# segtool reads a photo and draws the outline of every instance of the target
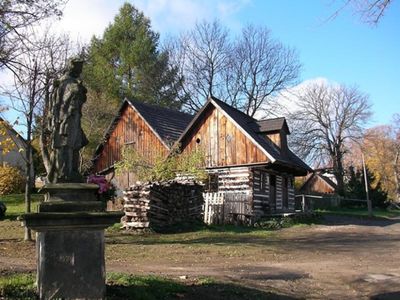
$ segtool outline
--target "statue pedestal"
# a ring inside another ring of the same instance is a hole
[[[43,190],[47,192],[46,201],[38,205],[38,213],[26,214],[20,217],[26,226],[37,232],[36,244],[37,248],[37,284],[40,299],[105,299],[105,270],[104,247],[104,229],[120,221],[123,212],[104,212],[102,203],[97,200],[97,194],[98,186],[89,184],[63,184],[46,185]]]

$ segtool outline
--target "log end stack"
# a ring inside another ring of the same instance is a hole
[[[202,207],[204,202],[202,194],[204,187],[192,180],[186,180],[184,181],[173,181],[142,183],[137,183],[124,192],[124,209],[125,215],[121,220],[124,228],[128,229],[141,230],[149,228],[156,230],[161,230],[176,224],[198,220],[202,220],[202,216],[203,212]]]

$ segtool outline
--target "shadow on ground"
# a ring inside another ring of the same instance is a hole
[[[400,299],[400,291],[397,292],[383,293],[375,295],[369,298],[372,300],[396,300]]]
[[[290,296],[283,295],[272,292],[266,292],[251,288],[243,287],[238,285],[226,283],[209,283],[198,285],[194,284],[190,286],[182,285],[175,286],[175,291],[170,289],[172,288],[168,283],[166,287],[161,286],[158,282],[157,289],[166,290],[168,291],[155,295],[151,291],[154,287],[146,285],[143,286],[137,285],[128,286],[118,285],[107,286],[107,299],[117,300],[128,299],[173,299],[202,300],[206,299],[213,300],[225,299],[229,300],[250,299],[279,299],[286,300],[301,299]]]
[[[347,225],[370,226],[377,227],[384,227],[389,226],[400,223],[400,218],[390,218],[392,219],[380,217],[356,216],[351,216],[331,214],[325,214],[323,218],[323,224],[332,226]]]
[[[343,253],[355,251],[360,248],[373,250],[374,249],[382,249],[382,247],[397,247],[400,240],[400,235],[396,234],[390,234],[386,231],[361,233],[358,231],[327,231],[315,231],[311,233],[304,234],[300,231],[285,235],[271,236],[267,235],[263,236],[256,236],[249,234],[226,234],[222,233],[214,236],[206,235],[185,235],[184,237],[176,236],[177,237],[170,236],[166,238],[161,235],[132,236],[124,233],[115,233],[106,237],[107,244],[156,245],[170,245],[174,244],[179,245],[211,245],[226,246],[247,244],[252,246],[257,245],[268,247],[276,247],[285,250],[299,249],[304,250],[335,251]]]
[[[223,299],[235,300],[244,299],[282,299],[286,300],[301,299],[294,297],[280,294],[276,292],[268,292],[231,283],[216,282],[211,278],[201,278],[179,281],[163,277],[151,276],[138,276],[120,273],[110,273],[107,280],[106,297],[111,300],[125,300],[134,299],[138,300],[173,299],[184,299],[199,300],[208,299],[212,300]],[[0,274],[0,299],[38,299],[35,286],[35,273],[14,273],[12,274]]]

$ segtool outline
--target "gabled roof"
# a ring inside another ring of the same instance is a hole
[[[337,189],[337,184],[330,179],[330,178],[325,176],[321,174],[319,174],[319,177],[323,180],[330,186],[335,190]]]
[[[14,138],[19,139],[26,147],[27,145],[27,143],[24,137],[14,129],[12,125],[6,120],[4,119],[0,116],[0,123],[4,123],[3,124],[10,132],[10,138],[15,142]]]
[[[210,97],[209,99],[199,112],[195,115],[193,119],[182,134],[177,141],[177,143],[181,142],[194,125],[198,123],[205,110],[211,105],[222,110],[231,121],[238,126],[239,129],[270,159],[271,163],[279,164],[285,166],[293,167],[308,171],[311,171],[311,168],[292,152],[288,149],[285,151],[280,151],[278,147],[267,137],[260,134],[259,127],[257,124],[257,120],[236,109],[222,101],[214,97]]]
[[[309,183],[314,178],[319,178],[323,181],[329,186],[331,187],[333,191],[336,191],[337,187],[337,184],[331,180],[331,179],[326,176],[322,175],[318,170],[314,170],[314,171],[307,179],[302,185],[299,190],[302,191]]]
[[[283,129],[288,133],[286,134],[290,134],[289,128],[287,124],[286,120],[283,116],[278,118],[274,118],[261,120],[256,121],[256,125],[258,126],[258,132],[262,133],[279,131]]]
[[[95,152],[95,156],[100,153],[107,139],[119,121],[124,108],[128,105],[132,107],[148,125],[153,132],[160,140],[167,149],[170,149],[171,145],[178,139],[180,135],[193,118],[192,115],[174,110],[129,99],[125,99],[119,108],[117,116],[113,119],[107,130],[105,132],[102,143],[98,145]]]
[[[142,117],[161,139],[165,144],[170,145],[176,141],[187,126],[193,118],[193,115],[174,110],[167,108],[148,104],[132,100],[126,100]]]

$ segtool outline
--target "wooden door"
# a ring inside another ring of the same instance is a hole
[[[275,211],[276,209],[276,176],[274,175],[270,175],[270,190],[269,188],[270,194],[270,207],[271,211]]]
[[[288,179],[287,177],[283,177],[282,184],[282,201],[283,209],[288,209]]]

